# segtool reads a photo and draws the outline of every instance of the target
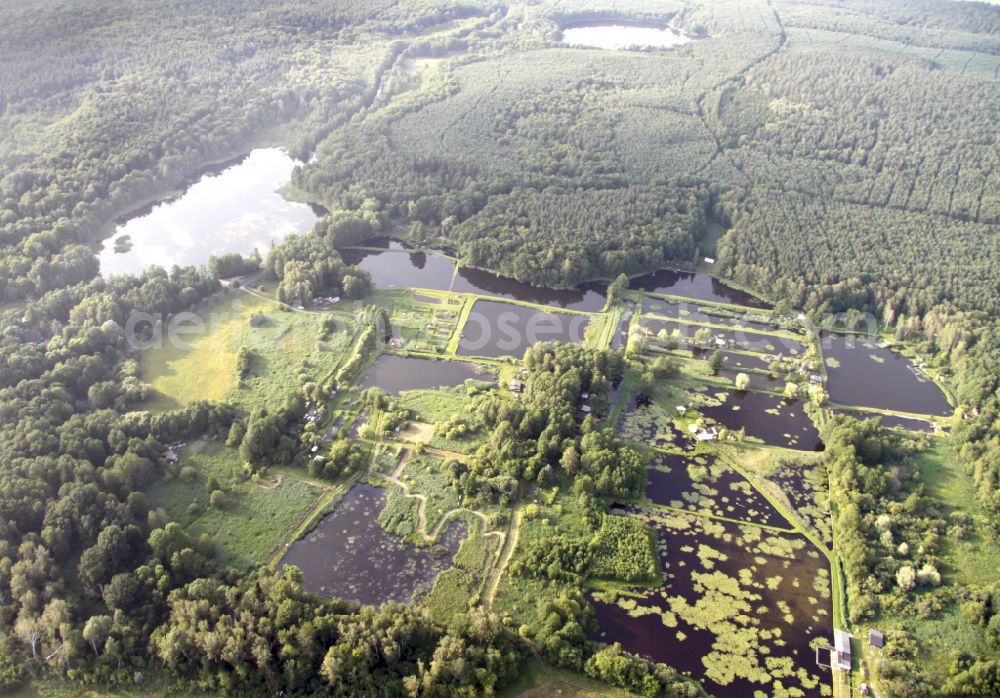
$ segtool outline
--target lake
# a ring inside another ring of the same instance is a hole
[[[375,251],[350,248],[339,250],[345,263],[356,265],[370,274],[375,285],[380,288],[422,288],[443,291],[450,290],[455,267],[454,261],[442,256],[418,251],[400,251],[400,248],[394,247],[385,251]]]
[[[623,50],[635,47],[646,48],[668,48],[689,43],[694,40],[668,27],[659,27],[621,22],[595,23],[581,23],[574,26],[567,27],[562,30],[562,43],[575,47],[588,47],[612,50]]]
[[[359,385],[362,390],[377,386],[386,392],[394,395],[406,390],[429,389],[458,386],[469,380],[495,382],[495,377],[492,373],[480,371],[472,364],[453,361],[438,361],[426,359],[382,354],[368,370]]]
[[[402,603],[410,602],[415,593],[429,591],[439,574],[450,567],[466,532],[465,522],[454,521],[443,535],[438,545],[423,547],[415,546],[384,530],[377,520],[388,498],[385,490],[358,483],[343,498],[332,513],[328,514],[311,533],[291,545],[282,561],[282,566],[294,565],[302,570],[304,577],[303,587],[307,592],[324,596],[378,605],[390,601]]]
[[[663,269],[654,273],[632,279],[630,288],[651,293],[678,296],[692,299],[737,305],[759,309],[771,308],[767,303],[751,294],[731,287],[709,275],[670,269]]]
[[[271,244],[291,235],[308,232],[317,221],[317,214],[311,206],[285,200],[276,190],[290,180],[293,169],[300,164],[279,148],[254,149],[242,160],[219,171],[205,174],[176,198],[153,206],[126,220],[104,244],[98,255],[102,275],[138,274],[154,264],[169,269],[173,266],[206,265],[210,256],[231,252],[249,255],[255,248],[265,257]],[[132,246],[124,252],[115,252],[116,248],[127,249],[129,240]]]
[[[879,346],[875,340],[852,336],[824,333],[821,342],[829,377],[827,388],[832,402],[847,406],[857,406],[949,417],[954,411],[944,394],[936,384],[916,369],[911,360],[888,348]]]
[[[477,300],[463,328],[458,350],[459,355],[495,358],[510,356],[520,359],[526,350],[537,342],[557,341],[578,343],[584,340],[588,317],[584,315],[541,311],[535,308],[496,301]]]
[[[734,431],[744,427],[747,435],[759,438],[767,444],[800,450],[823,451],[823,445],[816,427],[804,411],[801,401],[786,401],[782,397],[753,392],[723,391],[726,400],[718,406],[698,406],[697,410],[705,416]],[[707,390],[714,398],[717,394],[714,389]]]

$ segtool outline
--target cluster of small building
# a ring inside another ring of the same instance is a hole
[[[817,665],[830,668],[834,671],[850,674],[852,667],[852,652],[851,645],[852,635],[845,630],[834,629],[834,647],[817,648]],[[881,650],[884,646],[884,634],[877,630],[871,629],[868,633],[868,645],[874,650]],[[858,689],[859,694],[863,696],[871,695],[872,689],[867,683],[861,683]],[[829,664],[823,663],[820,658],[820,651],[828,651],[830,656]]]
[[[714,426],[706,428],[698,426],[697,424],[691,424],[689,427],[689,431],[693,434],[696,440],[701,441],[708,441],[717,440],[719,437],[719,430]]]
[[[798,371],[801,375],[807,376],[811,385],[821,385],[823,382],[823,376],[815,371],[814,365],[810,362],[806,361],[799,366]]]
[[[304,418],[307,423],[316,423],[320,418],[320,408],[318,404],[314,406],[312,400],[307,400],[305,404],[306,410]]]

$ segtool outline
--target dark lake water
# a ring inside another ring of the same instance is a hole
[[[929,379],[914,372],[912,361],[886,347],[879,347],[873,340],[826,333],[822,338],[822,347],[828,370],[828,389],[831,401],[846,406],[860,406],[942,416],[950,416],[953,410],[943,392]]]
[[[761,309],[770,308],[764,301],[748,293],[735,289],[712,277],[704,274],[668,269],[664,269],[657,272],[633,279],[630,284],[630,288],[651,293],[671,295],[700,300],[732,304]]]
[[[596,282],[584,284],[576,289],[552,289],[534,286],[508,277],[502,277],[485,270],[461,267],[451,290],[458,292],[474,293],[575,310],[590,312],[602,311],[606,303],[606,285]]]
[[[832,605],[829,595],[829,573],[822,556],[800,535],[764,533],[743,525],[683,515],[646,514],[633,509],[621,510],[647,521],[656,531],[660,558],[666,577],[662,588],[632,590],[635,596],[621,596],[613,604],[590,594],[600,629],[592,638],[607,643],[620,642],[624,649],[668,664],[705,682],[707,690],[718,698],[746,698],[758,692],[772,696],[769,684],[750,679],[758,673],[738,670],[741,665],[764,669],[768,657],[790,663],[780,683],[802,691],[799,695],[818,698],[829,676],[817,666],[809,642],[818,636],[832,641]],[[779,668],[763,672],[774,677]],[[725,669],[730,666],[738,668],[730,674]],[[800,672],[811,675],[802,682]]]
[[[459,342],[458,354],[466,356],[498,357],[509,356],[520,358],[525,350],[537,342],[557,341],[562,342],[580,342],[584,340],[588,317],[582,315],[540,311],[533,308],[495,301],[477,300],[462,331],[462,337]]]
[[[744,426],[747,435],[762,439],[766,444],[801,450],[814,451],[823,450],[823,445],[815,426],[803,410],[803,404],[799,401],[788,402],[779,396],[750,392],[727,391],[727,400],[718,406],[701,406],[697,409],[705,416],[714,419],[731,430],[737,430]]]
[[[377,520],[387,500],[387,491],[358,483],[344,497],[333,512],[326,516],[310,534],[291,545],[282,561],[282,565],[295,565],[304,572],[304,590],[311,593],[376,605],[390,601],[408,603],[416,592],[429,591],[438,575],[449,567],[466,533],[464,522],[455,521],[441,539],[439,545],[428,547],[413,546],[397,536],[385,532]]]
[[[417,251],[412,252],[400,251],[395,248],[384,251],[376,251],[348,248],[340,251],[345,263],[357,265],[369,273],[376,286],[382,288],[424,288],[434,290],[446,291],[450,289],[456,263],[445,257]]]
[[[98,256],[102,276],[140,273],[150,266],[158,265],[169,270],[174,264],[182,266],[207,264],[210,256],[230,252],[250,254],[255,248],[265,257],[271,243],[280,241],[289,234],[300,234],[311,230],[318,216],[309,205],[287,201],[276,190],[290,180],[293,169],[299,164],[279,148],[254,149],[246,158],[221,170],[207,173],[175,199],[150,207],[125,221],[105,243]],[[131,241],[131,248],[125,252],[115,252],[116,242],[127,236]]]
[[[479,371],[474,365],[455,361],[438,361],[414,357],[406,357],[384,354],[378,358],[366,373],[360,384],[362,390],[372,387],[378,387],[391,394],[397,394],[405,390],[430,389],[462,385],[467,380],[494,381],[495,377],[492,373]]]
[[[768,500],[740,474],[717,459],[707,456],[691,456],[675,454],[655,453],[647,469],[646,498],[655,503],[695,512],[709,513],[718,516],[777,527],[786,528],[790,525]],[[697,481],[691,478],[692,472],[698,477]]]
[[[726,330],[714,328],[710,328],[712,337],[723,337],[727,342],[727,346],[738,349],[775,355],[790,356],[798,356],[804,354],[805,348],[802,342],[788,337],[768,335],[741,329]],[[666,330],[668,335],[672,335],[677,329],[682,337],[693,339],[700,327],[696,325],[687,325],[683,323],[666,320],[660,320],[648,317],[642,317],[639,322],[640,326],[647,329],[651,333],[655,335],[662,329]]]

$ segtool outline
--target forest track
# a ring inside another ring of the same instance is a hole
[[[511,511],[511,522],[502,545],[498,553],[497,564],[491,573],[483,599],[483,605],[487,610],[491,608],[499,589],[500,582],[517,546],[522,515],[522,497],[519,495]]]

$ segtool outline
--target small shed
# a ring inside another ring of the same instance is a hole
[[[520,393],[523,389],[523,382],[518,379],[513,379],[510,383],[510,391],[516,393]]]
[[[869,645],[874,648],[882,649],[884,645],[884,634],[879,631],[875,630],[869,630]]]

